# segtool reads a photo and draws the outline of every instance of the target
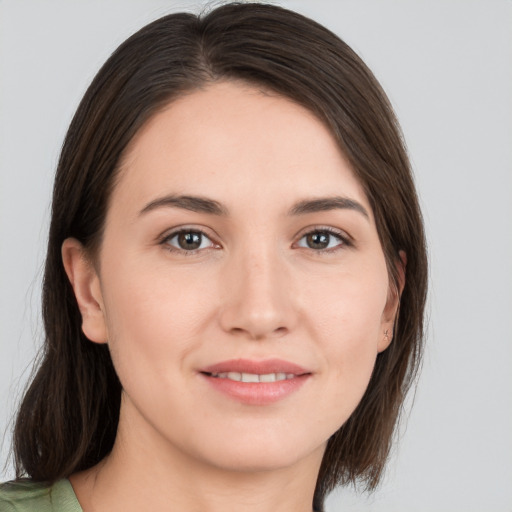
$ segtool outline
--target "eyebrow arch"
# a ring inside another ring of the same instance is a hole
[[[365,207],[355,200],[349,198],[337,196],[301,201],[295,204],[290,210],[288,215],[301,215],[339,209],[346,209],[353,210],[360,213],[369,220],[370,217],[368,212]]]
[[[153,210],[164,207],[175,207],[200,213],[204,213],[222,216],[226,216],[228,213],[227,209],[218,202],[214,200],[202,197],[183,195],[169,195],[156,199],[150,202],[140,211],[139,215],[142,215]]]
[[[217,201],[204,197],[184,195],[173,195],[171,194],[154,200],[150,202],[140,211],[139,215],[142,215],[153,210],[164,207],[176,207],[200,213],[204,213],[222,216],[227,216],[228,212],[227,208]],[[359,212],[369,220],[369,214],[365,207],[356,201],[345,197],[337,196],[322,198],[301,201],[295,204],[289,211],[288,215],[302,215],[338,209],[349,209]]]

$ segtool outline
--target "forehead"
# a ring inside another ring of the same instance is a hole
[[[255,200],[258,195],[262,207],[266,196],[269,204],[279,199],[283,204],[297,200],[297,195],[322,197],[337,194],[353,197],[370,208],[361,186],[332,134],[312,112],[285,97],[242,83],[220,82],[183,96],[171,103],[148,121],[133,139],[123,158],[118,183],[113,195],[129,196],[136,202],[147,200],[156,194],[170,193],[213,196],[219,201],[228,203],[238,199]]]

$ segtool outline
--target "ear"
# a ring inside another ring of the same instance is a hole
[[[84,247],[79,241],[73,238],[68,238],[63,242],[61,251],[64,268],[72,286],[82,317],[82,329],[87,338],[92,341],[98,343],[106,343],[108,338],[104,311],[104,307],[99,277],[93,265],[87,255]]]
[[[378,344],[378,352],[384,351],[390,344],[394,335],[394,330],[398,317],[400,306],[400,299],[405,285],[406,273],[407,257],[405,252],[402,249],[399,253],[399,258],[396,262],[397,276],[397,286],[390,284],[386,306],[383,313],[381,327],[382,327],[381,338]]]

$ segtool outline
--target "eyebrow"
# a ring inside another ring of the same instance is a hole
[[[370,218],[369,213],[363,205],[352,199],[339,196],[334,196],[332,197],[321,198],[301,201],[297,203],[290,209],[289,214],[292,215],[301,215],[339,209],[349,209],[360,213],[368,219]]]
[[[195,196],[181,195],[168,195],[154,200],[149,203],[140,211],[139,215],[141,215],[161,207],[175,207],[195,212],[224,216],[228,215],[227,209],[218,202],[214,200],[207,198]]]
[[[195,212],[215,215],[220,216],[228,216],[229,213],[227,208],[217,201],[205,197],[184,195],[168,195],[149,202],[138,214],[142,215],[153,210],[164,207],[172,207],[179,208]],[[303,200],[297,203],[289,210],[288,215],[295,216],[334,210],[341,209],[348,209],[358,212],[369,220],[369,213],[363,205],[352,199],[339,196]]]

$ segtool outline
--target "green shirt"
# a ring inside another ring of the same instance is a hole
[[[33,482],[28,480],[14,481],[0,484],[0,512],[83,512],[74,492],[69,480],[65,479],[60,480],[50,487],[40,483]]]

